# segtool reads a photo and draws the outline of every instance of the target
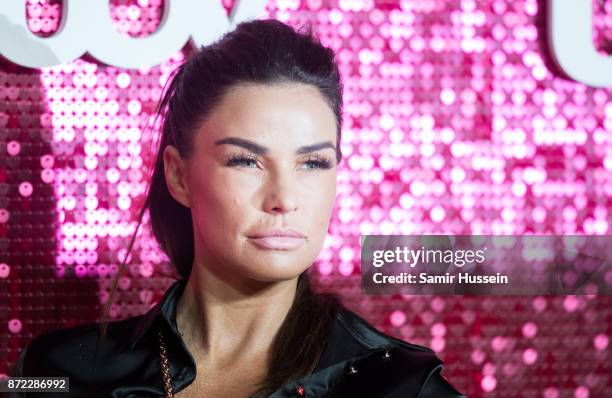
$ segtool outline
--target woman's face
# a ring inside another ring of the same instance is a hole
[[[314,262],[320,251],[326,236],[336,193],[336,117],[320,92],[314,86],[292,83],[271,85],[245,84],[232,87],[195,134],[193,156],[187,161],[180,160],[174,147],[168,147],[164,154],[168,186],[175,199],[191,209],[194,226],[196,266],[202,266],[222,279],[247,278],[264,282],[280,281],[295,278]],[[291,229],[304,237],[257,237],[275,230]]]

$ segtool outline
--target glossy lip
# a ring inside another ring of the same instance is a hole
[[[298,231],[292,228],[288,228],[282,229],[277,228],[258,232],[248,236],[250,242],[262,249],[279,250],[294,250],[302,246],[306,241],[305,235]]]
[[[305,243],[306,239],[303,237],[281,236],[268,236],[266,237],[249,237],[249,241],[255,245],[259,247],[264,249],[281,250],[294,250],[300,247]]]
[[[298,231],[291,228],[281,229],[273,229],[254,233],[248,236],[250,238],[257,238],[278,237],[305,238],[305,235]]]

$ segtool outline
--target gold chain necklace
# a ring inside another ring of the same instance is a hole
[[[165,398],[173,398],[172,384],[171,381],[166,347],[164,341],[163,334],[160,327],[158,330],[159,347],[161,370],[163,383],[165,391]]]

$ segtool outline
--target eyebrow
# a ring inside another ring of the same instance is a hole
[[[266,147],[249,140],[235,137],[228,137],[215,142],[215,145],[219,145],[226,144],[235,145],[246,149],[258,155],[264,155],[269,152],[269,148]],[[318,143],[301,147],[296,150],[296,155],[314,152],[326,148],[330,148],[336,151],[335,147],[331,141],[326,141]]]

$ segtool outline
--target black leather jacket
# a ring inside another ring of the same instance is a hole
[[[109,323],[107,342],[102,345],[94,368],[94,351],[98,330],[98,324],[81,325],[39,335],[23,351],[10,376],[44,376],[69,377],[69,393],[13,393],[10,397],[159,397],[164,395],[159,358],[159,346],[154,326],[164,325],[173,390],[178,393],[195,380],[195,364],[176,327],[176,304],[186,283],[180,279],[170,287],[160,302],[143,315]],[[357,314],[344,308],[338,314],[332,334],[315,370],[309,375],[280,387],[269,398],[299,397],[295,390],[302,385],[304,397],[425,398],[453,398],[466,397],[454,389],[440,374],[443,366],[432,350],[396,339],[377,330]]]

